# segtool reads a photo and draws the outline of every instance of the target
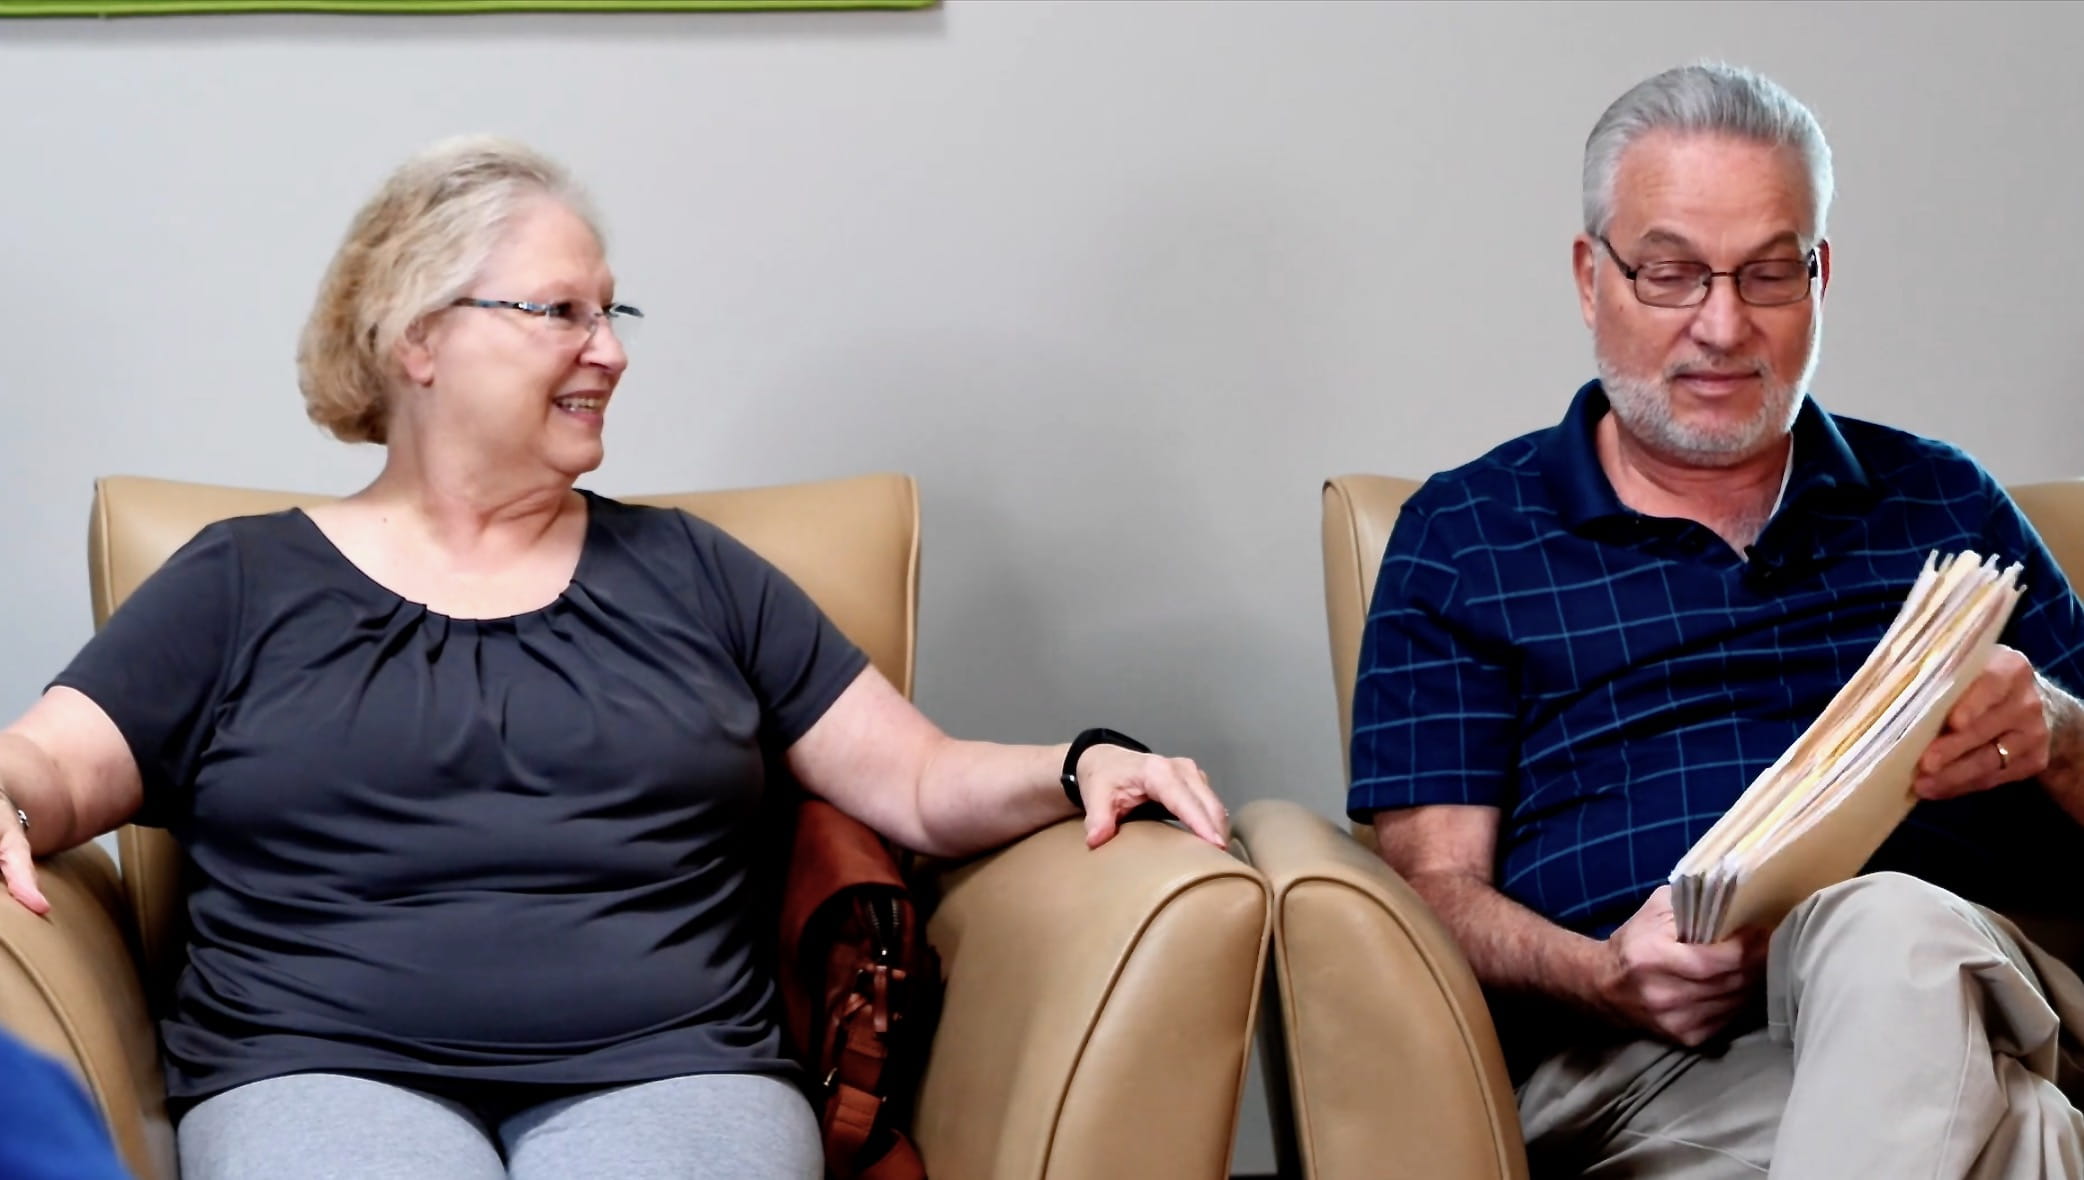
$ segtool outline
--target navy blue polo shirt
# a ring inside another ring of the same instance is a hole
[[[1406,502],[1387,546],[1362,645],[1354,703],[1348,815],[1365,823],[1379,810],[1442,803],[1493,806],[1503,811],[1495,878],[1503,893],[1562,925],[1602,938],[1637,909],[1691,845],[1819,714],[1886,632],[1928,556],[1966,550],[2023,565],[2024,596],[2002,638],[2067,690],[2084,689],[2084,611],[2038,535],[1996,481],[1960,448],[1876,424],[1828,414],[1809,398],[1794,425],[1793,461],[1780,507],[1745,558],[1702,524],[1639,514],[1621,504],[1598,462],[1594,430],[1608,403],[1596,381],[1582,388],[1560,425],[1509,441],[1469,464],[1433,477]],[[2084,832],[2031,780],[1943,803],[1921,803],[1868,866],[1910,872],[1994,908],[2084,912],[2073,878]]]

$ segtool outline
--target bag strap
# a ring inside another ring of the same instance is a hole
[[[847,1167],[856,1160],[870,1136],[883,1100],[871,1093],[843,1083],[835,1084],[827,1103],[827,1116],[825,1120],[824,1147],[828,1166],[838,1169]]]
[[[861,987],[849,990],[832,1022],[835,1053],[832,1073],[826,1082],[832,1093],[828,1096],[825,1143],[828,1161],[853,1161],[869,1137],[884,1101],[875,1091],[887,1062],[887,1049],[880,1036],[889,1027],[888,984],[893,973],[902,979],[902,973],[880,964],[866,970],[874,975],[867,983],[866,996]]]
[[[888,1149],[876,1160],[856,1169],[857,1153],[865,1142],[883,1100],[844,1085],[835,1092],[833,1100],[840,1115],[831,1120],[825,1140],[829,1174],[844,1180],[925,1180],[924,1165],[915,1145],[902,1133],[894,1133]],[[841,1155],[828,1154],[836,1150],[848,1153]]]
[[[925,1175],[923,1162],[912,1143],[900,1135],[889,1150],[880,1159],[857,1174],[856,1180],[924,1180]]]

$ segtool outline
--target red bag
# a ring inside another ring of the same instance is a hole
[[[941,984],[938,958],[926,941],[921,914],[905,885],[893,849],[875,832],[822,800],[806,797],[796,809],[791,851],[782,889],[778,971],[786,1037],[816,1087],[828,1180],[926,1180],[923,1161],[905,1132],[938,1012]]]

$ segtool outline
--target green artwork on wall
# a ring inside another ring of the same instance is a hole
[[[940,0],[0,0],[0,17],[142,17],[210,13],[301,12],[356,14],[519,12],[759,11],[764,10],[908,9],[933,7]]]

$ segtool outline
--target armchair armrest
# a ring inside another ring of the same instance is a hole
[[[944,875],[928,934],[945,964],[946,993],[914,1120],[914,1133],[934,1180],[1143,1180],[1147,1177],[1218,1180],[1226,1176],[1241,1098],[1269,925],[1267,885],[1257,871],[1178,829],[1158,823],[1129,823],[1101,849],[1087,850],[1079,822],[1066,821]]]
[[[1296,1141],[1308,1176],[1329,1180],[1351,1177],[1525,1180],[1528,1173],[1516,1106],[1497,1035],[1480,986],[1453,938],[1419,896],[1380,858],[1334,824],[1293,802],[1261,800],[1242,808],[1234,824],[1243,855],[1266,875],[1273,893],[1275,970]]]
[[[173,1134],[167,1118],[157,1039],[127,929],[127,907],[113,862],[98,846],[87,844],[38,862],[38,882],[52,906],[49,915],[38,917],[8,897],[0,897],[0,1027],[62,1062],[82,1080],[106,1120],[123,1161],[142,1180],[169,1180],[176,1175]]]

